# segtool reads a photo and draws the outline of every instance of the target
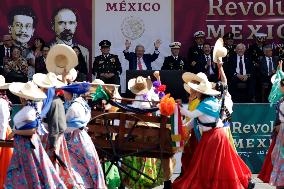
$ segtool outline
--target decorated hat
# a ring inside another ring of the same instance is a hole
[[[46,67],[48,71],[48,72],[52,72],[56,74],[57,75],[61,75],[64,71],[65,68],[67,72],[78,65],[78,58],[75,52],[70,46],[63,44],[57,44],[52,47],[48,53],[46,60]]]
[[[255,33],[255,37],[258,38],[266,38],[267,36],[267,34],[263,33]]]
[[[169,47],[173,49],[177,49],[181,48],[181,43],[179,42],[174,42],[169,45]]]
[[[35,101],[39,101],[44,99],[47,98],[46,94],[39,89],[33,82],[30,81],[26,83],[17,82],[13,82],[15,83],[10,84],[9,89],[11,92],[12,93],[17,96],[22,98]]]
[[[6,83],[5,81],[5,77],[1,75],[0,76],[0,90],[5,90],[9,88],[10,83]]]
[[[222,63],[222,58],[226,56],[227,56],[228,51],[227,50],[224,46],[224,43],[222,38],[220,38],[216,41],[213,51],[213,60],[216,64],[218,62],[218,58]]]
[[[33,75],[33,82],[38,86],[44,88],[49,88],[54,87],[59,88],[64,86],[65,85],[64,83],[59,81],[57,78],[57,77],[54,73],[50,72],[47,74],[38,73]]]
[[[203,31],[198,31],[194,33],[194,38],[205,37],[205,32]]]
[[[128,88],[133,94],[140,95],[147,93],[152,87],[152,81],[150,79],[142,77],[143,76],[139,76],[136,78],[130,79],[128,83]]]
[[[185,72],[182,76],[183,81],[186,83],[190,82],[194,82],[195,81],[199,83],[205,80],[208,80],[206,74],[205,74],[202,72],[201,72],[197,74],[196,74],[189,72]]]
[[[226,33],[223,37],[223,39],[228,40],[229,40],[232,39],[230,40],[234,39],[234,34],[231,32]]]
[[[100,47],[110,47],[111,46],[111,42],[107,40],[102,40],[99,44]]]
[[[89,90],[91,85],[89,85],[91,84],[86,82],[83,82],[79,83],[75,83],[65,86],[64,85],[61,89],[68,92],[77,94],[79,95],[87,93]]]

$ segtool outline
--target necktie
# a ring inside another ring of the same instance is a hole
[[[10,54],[9,52],[9,48],[6,48],[6,52],[5,56],[8,57],[10,57],[9,53]]]
[[[273,70],[273,64],[272,59],[273,58],[269,57],[269,64],[268,75],[271,75]]]
[[[240,75],[243,75],[243,66],[242,57],[241,55],[239,63]]]
[[[207,66],[207,72],[210,76],[211,62],[210,56],[206,56],[208,68]]]
[[[139,57],[137,62],[138,66],[138,70],[143,70],[142,65],[140,58]]]

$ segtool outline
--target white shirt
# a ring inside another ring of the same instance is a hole
[[[6,56],[10,57],[11,55],[11,48],[8,48],[4,46],[5,50],[5,56]],[[8,50],[8,56],[7,53],[7,48]]]
[[[142,65],[142,70],[147,70],[146,64],[144,62],[143,57],[139,58],[137,56],[137,70],[139,70],[139,66],[138,65],[139,59]]]
[[[270,75],[269,71],[271,70],[269,70],[270,64],[270,59],[272,63],[272,70],[271,71],[274,69],[272,57],[266,57],[267,68],[268,72],[267,74]]]
[[[75,118],[79,119],[85,122],[89,122],[91,118],[91,111],[86,111],[82,104],[86,103],[85,102],[82,98],[83,97],[78,97],[75,101],[69,108],[66,113],[66,121],[68,121]],[[77,128],[66,127],[68,128],[64,131],[67,132],[71,132],[77,129]]]
[[[145,95],[137,95],[135,96],[135,100],[144,100],[148,101],[149,102],[133,101],[132,106],[133,107],[141,109],[147,109],[151,108],[152,103],[150,102],[153,101],[159,101],[159,96],[154,92],[154,88],[152,87],[148,92],[146,97],[147,97],[145,100],[144,96]]]
[[[214,72],[212,68],[212,62],[211,55],[205,55],[206,62],[210,61],[209,68],[210,70],[209,71],[210,75],[214,74]]]
[[[26,106],[24,107],[15,115],[13,119],[14,123],[16,129],[19,129],[26,124],[30,122],[35,120],[36,118],[36,112],[34,108],[30,106]]]
[[[10,115],[9,105],[7,101],[2,98],[0,98],[0,139],[4,140],[6,139],[6,135],[7,129],[9,125]]]
[[[240,74],[240,66],[239,68],[240,57],[241,56],[237,55],[237,62],[236,73]],[[248,74],[246,73],[246,69],[244,60],[245,58],[243,54],[242,59],[243,71],[243,75],[244,75]]]
[[[186,116],[191,118],[192,120],[187,123],[186,125],[192,127],[193,127],[194,123],[194,118],[195,118],[199,117],[197,118],[203,123],[209,123],[216,122],[216,118],[205,114],[198,110],[190,111],[189,111],[185,109],[186,113]],[[203,131],[208,131],[212,129],[211,127],[207,127],[200,125],[197,126]],[[216,127],[222,127],[223,125],[222,121],[219,119]]]

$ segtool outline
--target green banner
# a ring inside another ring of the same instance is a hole
[[[241,157],[246,163],[250,168],[253,173],[257,173],[260,171],[265,157],[271,142],[271,135],[274,125],[275,117],[276,115],[274,106],[271,107],[269,104],[234,104],[234,110],[232,118],[233,122],[231,126],[231,130],[235,143],[238,152]]]

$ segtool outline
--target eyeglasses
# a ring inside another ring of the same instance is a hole
[[[25,28],[27,30],[31,30],[33,27],[34,26],[30,23],[28,23],[24,25],[21,23],[18,22],[14,24],[13,27],[15,27],[17,29],[21,29]]]

